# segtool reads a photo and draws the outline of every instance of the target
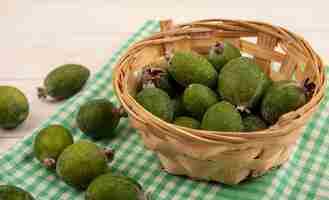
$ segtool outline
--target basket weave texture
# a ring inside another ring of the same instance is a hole
[[[170,20],[160,22],[161,31],[156,33],[151,36],[136,43],[128,49],[115,66],[113,83],[117,97],[128,113],[131,126],[137,129],[142,137],[146,146],[156,153],[164,169],[171,174],[184,175],[197,179],[216,181],[228,184],[236,184],[247,178],[260,176],[272,168],[279,166],[288,159],[292,148],[303,131],[304,126],[318,107],[319,103],[324,95],[326,79],[324,69],[324,65],[317,53],[313,50],[309,43],[300,36],[284,28],[261,22],[253,21],[217,19],[207,19],[184,24],[176,25]],[[141,68],[148,64],[157,62],[174,50],[192,50],[205,55],[211,45],[224,40],[230,42],[242,51],[253,56],[255,60],[262,68],[265,73],[274,80],[285,80],[294,79],[303,84],[307,78],[315,83],[316,87],[313,95],[309,102],[297,110],[281,116],[277,123],[265,130],[254,132],[216,132],[190,129],[173,125],[154,116],[135,101],[134,97],[139,86]],[[273,68],[274,63],[279,69]]]

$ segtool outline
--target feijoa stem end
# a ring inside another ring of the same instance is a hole
[[[38,98],[43,99],[45,99],[47,96],[47,92],[45,88],[39,87],[37,88]]]
[[[162,75],[165,74],[165,69],[164,69],[157,67],[152,67],[152,65],[143,69],[142,76],[142,80],[141,78],[142,83],[142,87],[145,88],[153,88],[157,86],[156,84],[159,79],[161,79]]]
[[[144,191],[140,183],[136,181],[133,181],[136,183],[136,187],[135,189],[138,195],[138,200],[152,200],[151,195],[152,195],[151,192],[148,192]]]
[[[110,162],[114,159],[115,151],[114,150],[110,148],[106,148],[105,150],[104,148],[104,152],[109,162]]]
[[[145,192],[145,199],[148,200],[152,200],[152,194],[149,190],[148,192]]]
[[[171,63],[171,61],[173,57],[173,53],[169,53],[169,52],[165,54],[165,61],[168,62],[166,63],[170,65]]]
[[[123,106],[118,107],[120,108],[113,108],[112,113],[119,116],[119,118],[123,118],[121,117],[125,118],[129,116],[128,115]]]
[[[248,114],[250,114],[251,113],[249,109],[245,106],[241,105],[240,105],[236,107],[237,110],[242,113],[244,112]]]
[[[213,53],[220,55],[223,54],[224,50],[224,44],[221,42],[217,42],[213,47]]]
[[[120,117],[127,118],[128,116],[128,114],[125,110],[123,106],[120,106],[119,111]]]
[[[315,91],[316,86],[314,82],[312,82],[308,77],[304,82],[303,88],[307,98],[310,99],[313,95]]]
[[[147,81],[143,83],[142,87],[143,89],[148,88],[155,88],[156,87],[154,83],[151,81]]]
[[[56,163],[55,159],[51,158],[47,158],[43,160],[43,165],[44,165],[48,168],[54,168],[56,164]]]

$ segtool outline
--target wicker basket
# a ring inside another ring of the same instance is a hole
[[[160,21],[161,31],[131,46],[115,66],[113,83],[118,98],[128,113],[131,126],[139,130],[146,146],[155,152],[160,160],[163,167],[169,173],[179,175],[186,175],[191,178],[216,181],[228,184],[236,184],[249,177],[255,177],[263,174],[272,168],[281,165],[289,158],[290,151],[302,132],[304,126],[317,109],[320,102],[324,95],[325,87],[325,78],[324,66],[319,56],[302,37],[291,32],[284,28],[261,22],[253,21],[214,19],[208,19],[174,26],[171,20]],[[134,98],[140,80],[139,69],[147,64],[156,62],[174,49],[190,49],[202,54],[207,53],[210,46],[221,40],[229,41],[243,52],[253,55],[256,61],[273,80],[294,79],[301,83],[308,79],[314,82],[316,87],[311,99],[307,104],[295,111],[283,115],[276,124],[263,131],[251,132],[215,132],[178,127],[154,116],[137,103]],[[274,71],[271,67],[273,63],[280,63],[280,69]]]

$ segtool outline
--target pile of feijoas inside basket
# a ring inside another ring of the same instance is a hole
[[[213,131],[245,132],[254,131],[265,129],[269,126],[275,124],[281,115],[297,109],[306,103],[311,93],[312,88],[309,84],[301,85],[296,81],[292,80],[286,80],[274,82],[263,72],[261,67],[251,58],[242,56],[238,48],[227,42],[220,42],[210,48],[208,55],[204,56],[192,51],[175,51],[164,60],[149,65],[143,68],[141,82],[141,89],[137,94],[136,99],[144,108],[158,117],[168,122],[184,127]]]

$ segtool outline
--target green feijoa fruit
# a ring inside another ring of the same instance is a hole
[[[244,117],[243,118],[244,131],[249,132],[253,131],[257,131],[262,130],[267,128],[267,125],[263,119],[256,115],[250,114],[249,114]]]
[[[46,167],[51,168],[55,167],[56,162],[59,156],[64,150],[64,149],[72,144],[73,144],[73,138],[69,130],[64,127],[60,125],[51,125],[43,129],[36,135],[33,148],[34,150],[34,154],[39,161],[43,163]]]
[[[183,103],[186,110],[193,116],[197,118],[201,118],[208,108],[219,101],[219,98],[217,94],[209,88],[203,85],[199,84],[190,84],[186,89],[183,94]]]
[[[204,115],[202,121],[201,125],[201,129],[213,131],[226,131],[239,132],[243,130],[243,124],[242,119],[239,112],[238,111],[231,103],[225,101],[221,101],[221,102],[215,104],[208,109]]]
[[[283,80],[285,81],[279,81],[274,83],[266,92],[261,105],[261,113],[263,118],[270,124],[274,124],[278,120],[280,116],[291,111],[293,111],[304,105],[307,101],[304,89],[295,81]]]
[[[92,182],[89,186],[85,194],[86,200],[141,200],[145,200],[147,199],[142,190],[141,186],[136,181],[131,178],[125,176],[119,175],[115,175],[108,173],[98,177],[94,180]]]
[[[183,102],[182,95],[179,95],[177,96],[172,99],[172,103],[174,112],[174,118],[184,115],[186,112],[185,108],[184,107]]]
[[[0,200],[34,200],[33,196],[28,192],[18,187],[10,185],[0,185]]]
[[[263,95],[265,91],[271,83],[271,81],[258,65],[253,61],[255,60],[245,57],[240,57],[234,59],[230,61],[223,67],[219,76],[218,83],[218,91],[223,99],[237,106],[241,110],[251,109],[257,105],[260,99]]]
[[[199,129],[200,127],[200,122],[197,120],[191,117],[183,116],[179,117],[178,117],[174,120],[174,124],[179,126],[188,127],[186,128]]]
[[[46,98],[48,95],[56,100],[66,99],[72,96],[81,90],[85,84],[89,77],[90,71],[85,67],[81,65],[75,64],[66,64],[58,67],[51,71],[46,77],[44,81],[44,88],[38,88],[38,94],[39,98]]]
[[[4,128],[5,129],[11,129],[15,128],[19,125],[25,121],[28,116],[29,112],[29,104],[27,99],[23,93],[18,89],[14,87],[10,86],[0,86],[0,127]]]
[[[110,158],[113,158],[113,152],[109,150],[104,150],[99,147],[95,144],[85,140],[82,140],[78,142],[71,145],[64,150],[60,155],[57,162],[56,167],[57,174],[61,177],[63,181],[72,186],[79,189],[83,189],[87,188],[90,182],[98,176],[105,173],[108,167],[107,164]]]
[[[170,66],[168,70],[171,75],[177,82],[186,87],[193,83],[199,83],[211,88],[214,88],[216,84],[218,75],[216,70],[208,60],[203,56],[191,51],[175,51],[170,60]]]
[[[235,58],[241,57],[241,55],[240,50],[231,44],[231,43],[225,41],[223,42],[219,42],[212,46],[209,51],[208,57],[207,57],[209,61],[216,69],[219,72],[226,63],[231,60]]]
[[[137,102],[141,104],[144,108],[156,116],[166,121],[170,122],[173,120],[174,112],[173,105],[171,100],[167,93],[162,90],[158,88],[144,88],[137,94],[136,98]]]
[[[78,126],[83,133],[89,136],[94,139],[111,138],[115,137],[115,130],[120,120],[120,118],[124,116],[124,112],[121,108],[119,109],[114,107],[113,103],[106,99],[95,99],[87,102],[81,106],[79,110],[76,118]]]

